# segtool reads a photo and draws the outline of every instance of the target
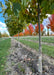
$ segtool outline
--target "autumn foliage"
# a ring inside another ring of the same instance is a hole
[[[39,32],[39,28],[38,24],[33,27],[32,23],[31,25],[30,23],[25,30],[24,28],[24,32],[21,32],[20,31],[19,36],[27,36],[32,35],[30,36],[35,35],[33,36],[37,35],[35,34]],[[44,27],[41,23],[40,25],[41,29],[41,33],[43,31]],[[16,35],[13,36],[16,37],[19,35],[17,33]],[[35,26],[35,30],[34,28]]]
[[[15,35],[13,36],[16,37],[19,35],[17,34]]]
[[[49,17],[50,24],[46,25],[54,32],[54,14],[52,15],[50,16],[52,17]]]
[[[29,29],[30,34],[31,36],[34,31],[33,25],[31,23],[28,27]]]
[[[38,24],[36,25],[35,26],[35,32],[38,33],[39,33],[39,28]],[[44,27],[41,23],[40,25],[41,33],[43,31]]]
[[[26,29],[25,28],[24,33],[25,36],[30,35],[30,33],[28,29]]]
[[[48,30],[50,28],[49,24],[46,26]]]
[[[19,35],[20,36],[24,36],[24,33],[20,32]]]

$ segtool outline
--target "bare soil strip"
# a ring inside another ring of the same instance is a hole
[[[37,50],[32,50],[31,48],[27,47],[21,43],[14,39],[11,39],[11,47],[9,51],[10,51],[10,55],[7,57],[6,68],[5,66],[6,75],[39,75],[37,66],[38,62],[38,57],[37,59],[38,54],[39,53],[35,51]],[[52,65],[52,63],[48,61],[48,60],[46,57],[44,61],[43,59],[43,74],[41,75],[54,75],[54,65]],[[44,60],[44,57],[43,58]],[[49,59],[50,59],[50,58],[49,57]]]

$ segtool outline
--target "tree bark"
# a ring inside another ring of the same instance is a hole
[[[40,23],[40,11],[39,2],[38,5],[38,20],[39,32],[39,52],[38,65],[38,71],[40,74],[38,75],[42,75],[42,53],[41,40],[41,36]]]
[[[49,29],[47,29],[47,36],[49,36]]]
[[[18,32],[18,42],[19,40],[19,30]]]
[[[18,41],[19,43],[19,30],[18,32]],[[18,47],[20,47],[20,44],[18,43]]]

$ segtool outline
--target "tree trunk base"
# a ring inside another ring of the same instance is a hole
[[[42,75],[42,54],[39,54],[38,59],[38,69],[39,75]]]

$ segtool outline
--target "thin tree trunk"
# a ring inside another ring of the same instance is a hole
[[[19,32],[18,30],[18,41],[19,43]],[[18,48],[19,46],[20,48],[20,46],[18,42]]]
[[[41,36],[40,23],[40,11],[39,2],[38,5],[38,19],[39,31],[39,53],[38,66],[38,70],[40,74],[38,75],[42,75],[42,54],[41,41]]]
[[[47,36],[49,36],[49,28],[47,31]]]
[[[18,42],[19,40],[19,30],[18,32]]]

